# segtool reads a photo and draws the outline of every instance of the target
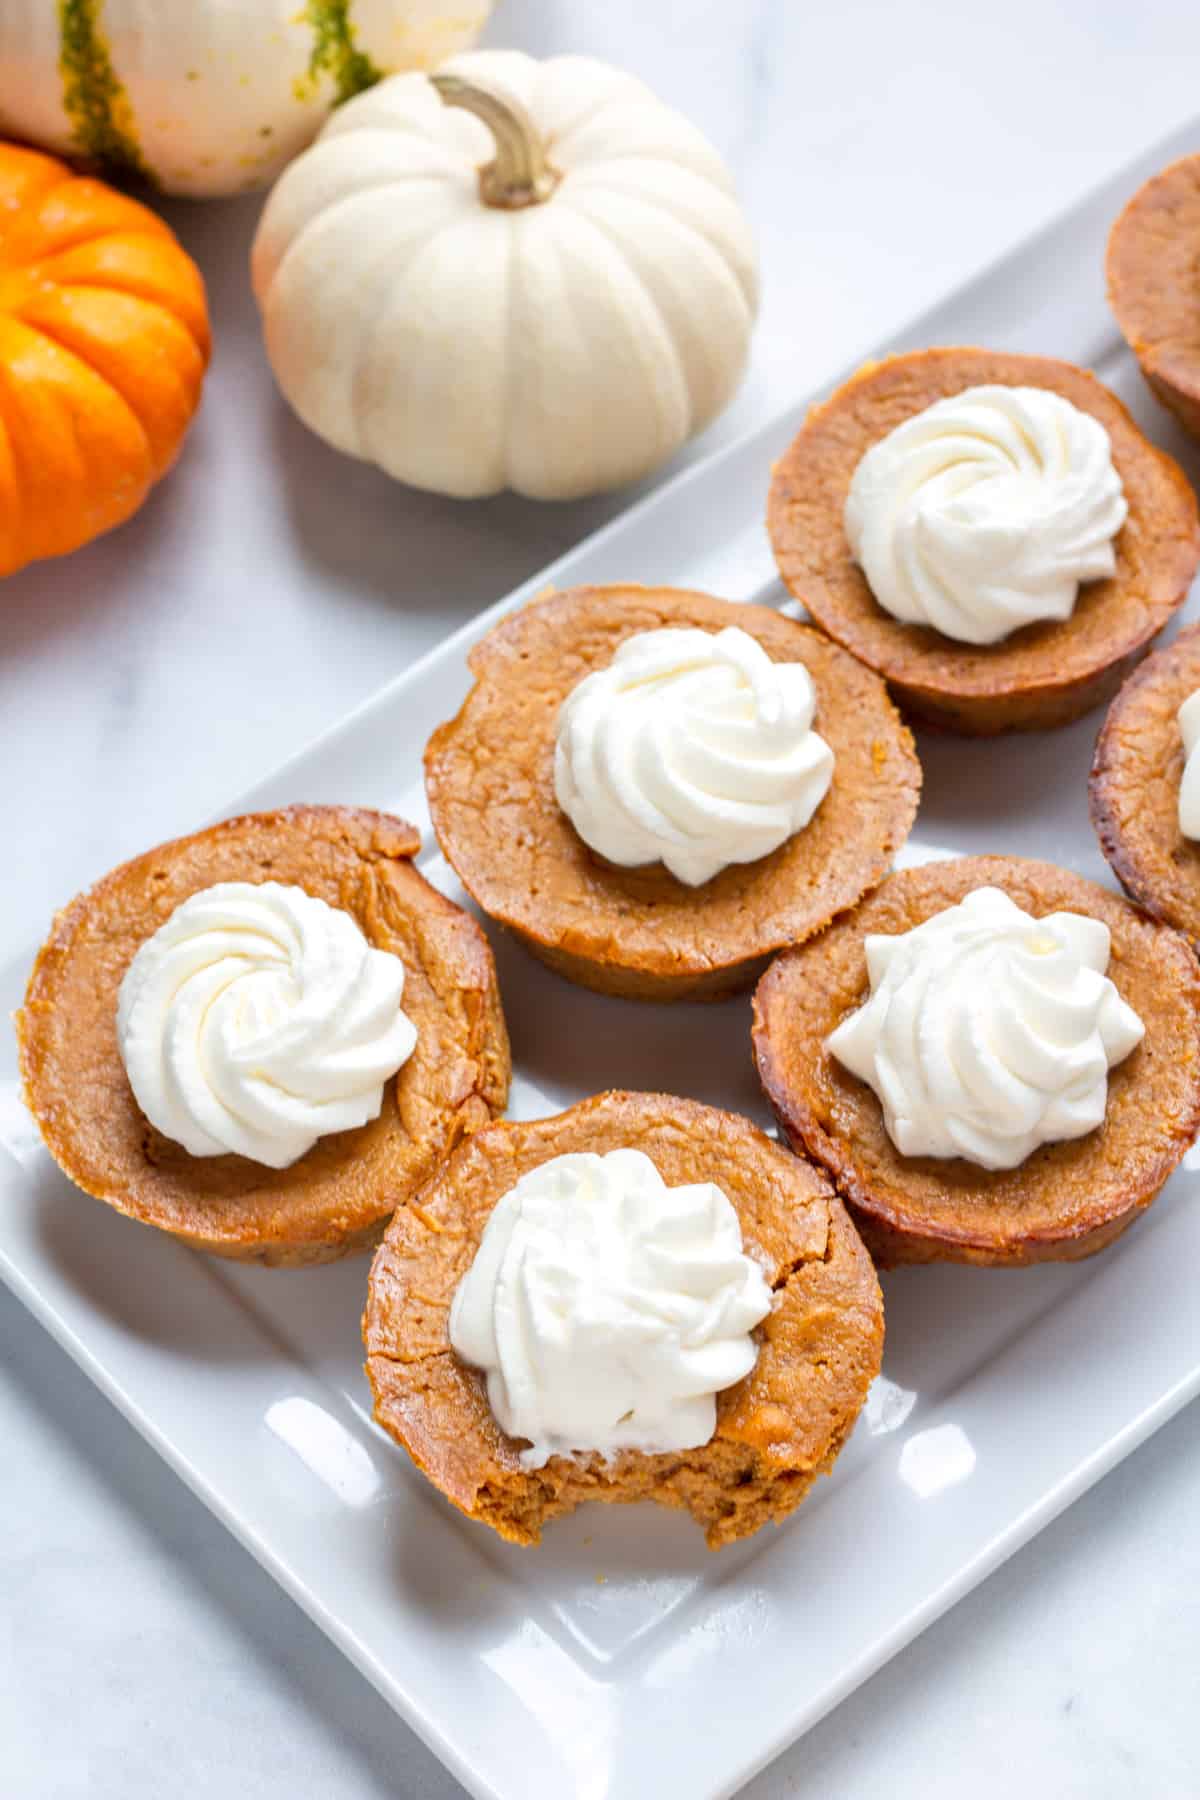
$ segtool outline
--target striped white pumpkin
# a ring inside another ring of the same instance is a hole
[[[114,171],[142,173],[165,192],[198,196],[223,195],[264,185],[311,140],[334,105],[390,72],[429,67],[474,41],[490,9],[490,0],[0,0],[0,133],[70,156],[84,156]]]

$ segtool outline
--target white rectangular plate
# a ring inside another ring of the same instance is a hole
[[[713,1557],[690,1522],[654,1508],[587,1509],[553,1528],[540,1552],[512,1550],[446,1507],[371,1420],[358,1340],[366,1262],[294,1274],[242,1269],[201,1258],[79,1196],[51,1165],[19,1101],[13,1044],[5,1039],[0,1069],[0,1274],[88,1374],[476,1794],[502,1800],[653,1800],[666,1791],[702,1800],[728,1795],[1200,1390],[1200,1320],[1193,1294],[1200,1239],[1195,1150],[1147,1218],[1106,1255],[1082,1265],[1011,1272],[932,1267],[888,1276],[886,1370],[837,1469],[784,1527]],[[735,598],[782,601],[762,522],[770,464],[799,425],[799,404],[761,431],[681,476],[471,625],[302,755],[239,799],[238,808],[317,800],[383,807],[428,825],[419,775],[427,733],[457,708],[466,688],[465,652],[498,615],[545,584],[629,579],[700,587]],[[516,1061],[513,1114],[534,1117],[609,1086],[667,1088],[766,1118],[749,1063],[747,999],[710,1007],[634,1007],[571,989],[505,942],[495,943]],[[1169,142],[1012,257],[907,329],[886,349],[961,342],[1054,353],[1098,369],[1152,434],[1197,473],[1197,458],[1147,396],[1105,309],[1102,264],[1105,231],[1125,197],[1154,169],[1200,142],[1200,125]],[[911,856],[988,850],[1044,856],[1107,880],[1086,816],[1086,775],[1097,718],[1061,732],[993,744],[924,738],[925,793]],[[23,953],[0,978],[0,1006],[17,1006],[32,955]],[[432,848],[421,866],[456,897],[454,878]]]

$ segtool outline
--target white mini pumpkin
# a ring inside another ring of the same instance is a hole
[[[269,197],[253,249],[253,274],[269,357],[281,388],[301,418],[330,443],[415,486],[463,498],[511,489],[536,498],[572,498],[632,481],[654,468],[726,406],[743,372],[758,298],[753,243],[723,163],[700,133],[632,76],[593,60],[568,55],[540,63],[520,53],[492,51],[456,56],[432,78],[405,74],[385,82],[334,113],[316,144],[287,170]]]
[[[0,134],[18,137],[68,156],[83,156],[112,170],[142,174],[166,192],[208,197],[264,185],[312,139],[333,106],[392,71],[427,68],[473,42],[490,9],[490,0],[0,0]]]

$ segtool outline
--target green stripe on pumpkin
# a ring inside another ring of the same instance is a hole
[[[148,175],[138,144],[132,108],[112,63],[111,55],[99,24],[105,0],[58,0],[60,43],[59,70],[62,83],[62,105],[72,127],[72,140],[81,154],[118,173]]]
[[[351,16],[352,0],[308,0],[303,17],[313,30],[314,43],[308,69],[307,87],[311,92],[324,73],[332,76],[335,86],[335,104],[340,104],[378,82],[383,74],[368,54],[356,46],[354,25]]]

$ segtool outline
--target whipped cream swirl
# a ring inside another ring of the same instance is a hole
[[[715,1394],[744,1378],[757,1360],[757,1345],[749,1334],[771,1309],[771,1291],[759,1267],[744,1253],[738,1215],[721,1189],[709,1182],[667,1188],[650,1157],[632,1148],[557,1156],[523,1176],[495,1205],[475,1257],[454,1296],[449,1327],[451,1344],[464,1361],[486,1372],[488,1400],[501,1429],[531,1446],[520,1454],[525,1468],[541,1467],[552,1455],[634,1449],[654,1454],[707,1444],[716,1429]]]
[[[1186,761],[1180,787],[1178,806],[1179,827],[1182,835],[1193,840],[1200,840],[1200,757],[1197,753],[1197,747],[1200,743],[1200,687],[1182,703],[1177,716],[1181,732]]]
[[[221,883],[188,897],[137,951],[120,985],[117,1021],[119,1047],[136,1101],[154,1127],[198,1158],[235,1153],[273,1168],[289,1167],[323,1135],[359,1127],[380,1113],[385,1082],[410,1058],[417,1031],[401,1008],[405,972],[402,959],[371,946],[352,917],[295,886]]]
[[[830,748],[812,728],[817,698],[811,676],[802,663],[774,663],[756,639],[733,626],[714,634],[698,629],[660,629],[634,635],[621,644],[609,666],[586,677],[568,696],[559,714],[554,785],[558,802],[586,844],[613,864],[627,868],[661,861],[675,877],[689,886],[701,885],[728,865],[757,861],[806,825],[829,789],[834,759]]]
[[[1114,575],[1114,540],[1128,513],[1121,480],[1113,465],[1109,435],[1100,422],[1051,390],[988,385],[940,400],[902,423],[865,453],[855,469],[843,515],[850,546],[879,605],[900,621],[933,627],[949,638],[975,645],[991,645],[1034,620],[1066,620],[1073,611],[1080,583]]]
[[[904,934],[867,936],[865,950],[872,997],[830,1034],[825,1046],[844,1066],[874,1089],[882,1104],[886,1129],[897,1149],[906,1156],[962,1157],[992,1171],[1016,1167],[1041,1144],[1080,1137],[1104,1122],[1108,1069],[1128,1056],[1144,1035],[1144,1026],[1106,975],[1111,935],[1103,921],[1066,911],[1035,920],[998,889],[984,887]]]

